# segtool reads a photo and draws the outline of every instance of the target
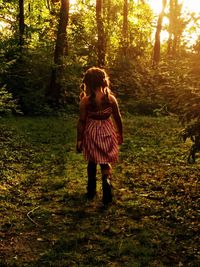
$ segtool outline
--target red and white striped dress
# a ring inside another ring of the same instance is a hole
[[[88,111],[83,141],[83,153],[86,160],[99,164],[113,163],[118,160],[118,150],[119,152],[117,137],[115,127],[110,116],[111,116],[112,112],[112,107],[108,107],[103,110],[95,111]]]

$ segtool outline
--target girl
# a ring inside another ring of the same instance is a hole
[[[92,67],[86,71],[81,88],[82,89],[80,105],[80,115],[77,128],[77,151],[79,152],[83,151],[84,156],[88,163],[87,171],[88,173],[87,196],[89,199],[93,199],[96,194],[96,174],[97,164],[100,164],[102,176],[103,204],[106,205],[112,201],[112,188],[110,179],[112,170],[110,163],[116,162],[118,158],[118,145],[122,144],[123,140],[122,122],[117,100],[116,99],[109,88],[109,80],[106,72],[102,69],[96,67]],[[114,126],[111,116],[111,114],[115,124]]]

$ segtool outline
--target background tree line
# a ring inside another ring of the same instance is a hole
[[[199,80],[200,38],[193,43],[189,42],[190,36],[198,30],[200,18],[197,14],[189,13],[183,13],[182,4],[177,0],[163,0],[161,13],[156,17],[147,1],[117,0],[79,0],[75,1],[65,0],[12,0],[8,1],[0,0],[1,39],[0,44],[0,71],[1,101],[2,111],[7,105],[7,110],[13,109],[14,102],[10,100],[11,94],[24,114],[47,114],[56,108],[73,111],[77,109],[79,89],[83,71],[87,68],[94,65],[104,67],[108,72],[111,78],[111,86],[113,90],[119,97],[125,110],[131,113],[150,114],[157,112],[165,113],[174,112],[178,113],[183,121],[199,120]],[[161,37],[163,32],[168,33],[165,42]],[[169,23],[162,23],[167,19]]]

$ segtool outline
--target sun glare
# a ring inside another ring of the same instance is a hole
[[[149,3],[151,7],[155,14],[156,12],[156,14],[160,13],[160,12],[162,8],[162,0],[148,0],[148,4]]]
[[[197,2],[197,0],[183,0],[183,9],[197,13],[200,13],[200,6]]]
[[[183,16],[190,12],[191,13],[200,14],[200,5],[197,4],[197,0],[179,0],[178,2],[183,4],[182,10]],[[162,0],[147,0],[153,11],[157,16],[161,11],[162,9]],[[198,31],[197,29],[196,32],[188,34],[188,32],[183,33],[185,39],[186,39],[189,46],[193,45],[197,39],[200,33],[199,29]],[[165,42],[168,38],[169,34],[168,31],[164,30],[161,33],[161,42]],[[168,24],[168,20],[165,16],[163,20],[163,25],[167,25]],[[192,26],[190,25],[189,25],[190,27]]]
[[[191,12],[200,13],[200,5],[197,4],[197,0],[179,0],[179,3],[183,3],[183,11],[187,11]],[[162,0],[148,0],[148,2],[150,5],[153,11],[157,14],[161,11],[162,7]]]
[[[76,4],[77,0],[70,0],[70,4],[72,5]]]

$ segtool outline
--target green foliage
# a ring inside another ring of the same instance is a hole
[[[46,51],[38,48],[38,50],[30,50],[26,51],[18,57],[16,61],[11,64],[7,71],[10,75],[2,75],[1,78],[6,85],[12,93],[14,98],[18,99],[20,105],[22,110],[26,114],[44,114],[49,111],[45,103],[45,97],[46,89],[49,83],[51,62],[50,59],[46,55],[52,51],[50,50]]]
[[[74,108],[74,111],[77,111],[77,108],[79,108],[79,102],[80,86],[82,82],[83,73],[83,69],[81,65],[80,65],[76,62],[71,61],[71,63],[65,62],[65,67],[64,74],[62,82],[65,89],[66,105],[66,109],[70,106]]]
[[[192,60],[187,59],[183,61],[169,61],[170,66],[167,64],[160,65],[158,69],[155,70],[154,76],[154,80],[153,84],[156,86],[153,92],[154,97],[158,103],[160,103],[163,107],[161,111],[165,113],[165,115],[173,113],[177,115],[181,123],[185,128],[183,132],[183,140],[190,138],[193,143],[191,147],[190,152],[188,159],[189,162],[195,162],[195,154],[199,151],[200,117],[200,103],[199,76],[196,72],[197,68],[196,67],[197,58],[193,58]],[[181,68],[177,67],[181,64]]]
[[[26,45],[27,45],[31,48],[37,47],[43,45],[44,47],[52,44],[52,38],[54,38],[55,34],[57,19],[56,15],[50,15],[51,10],[48,8],[46,0],[31,0],[28,3],[24,3],[25,20],[26,30],[25,35]],[[56,11],[56,6],[54,6],[54,7]]]
[[[128,113],[133,114],[144,115],[151,116],[155,115],[155,111],[160,109],[159,108],[158,103],[148,98],[144,98],[146,99],[133,100],[126,104],[125,108]]]
[[[158,105],[152,97],[153,86],[151,80],[151,72],[150,74],[151,69],[146,62],[138,62],[136,59],[135,62],[131,61],[124,62],[118,65],[112,67],[109,71],[111,82],[111,87],[113,91],[118,97],[120,99],[123,110],[132,113],[150,114],[154,114],[153,113],[154,108],[158,107]]]
[[[17,103],[17,101],[13,99],[13,98],[12,94],[7,91],[5,86],[4,85],[1,89],[0,87],[0,114],[4,114],[3,115],[11,113],[20,113]]]
[[[97,61],[96,46],[96,36],[97,32],[94,26],[96,22],[95,21],[95,5],[91,5],[90,3],[85,3],[84,6],[81,0],[76,7],[75,5],[75,11],[70,14],[69,21],[68,37],[69,47],[69,59],[77,63],[77,65],[88,66],[95,65]]]
[[[47,47],[54,37],[55,25],[55,17],[50,17],[50,11],[46,5],[46,0],[31,0],[29,1],[24,1],[24,14],[25,32],[24,34],[25,46],[32,48],[42,44]],[[3,4],[0,3],[0,8],[2,12],[2,15],[0,19],[4,22],[3,29],[1,33],[3,37],[1,41],[2,42],[7,39],[14,40],[15,44],[19,44],[18,35],[19,33],[18,24],[19,0],[13,0],[11,1],[3,1]]]

